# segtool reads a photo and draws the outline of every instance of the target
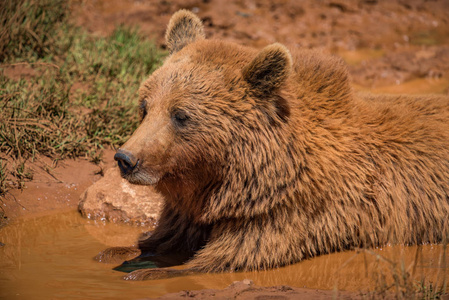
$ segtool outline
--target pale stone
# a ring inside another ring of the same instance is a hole
[[[120,176],[120,172],[117,167],[113,167],[105,172],[104,177],[99,180],[88,188],[80,197],[79,210],[83,216],[92,219],[97,219],[146,225],[153,224],[158,221],[163,204],[163,197],[159,194],[150,186],[143,186],[131,184]]]

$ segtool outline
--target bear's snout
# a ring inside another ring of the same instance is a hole
[[[138,161],[130,152],[123,150],[119,149],[115,155],[114,158],[117,162],[120,169],[123,175],[126,175],[131,173],[136,167],[138,163]]]

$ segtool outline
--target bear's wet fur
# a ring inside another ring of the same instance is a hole
[[[189,11],[182,10],[172,16],[167,30],[166,39],[170,54],[163,65],[140,87],[141,125],[118,152],[117,160],[122,164],[122,176],[133,183],[154,185],[165,198],[166,203],[158,225],[151,236],[139,242],[138,247],[142,253],[187,253],[189,269],[180,271],[163,268],[138,270],[128,274],[127,279],[153,279],[197,272],[213,272],[269,269],[294,263],[321,254],[357,247],[371,247],[388,243],[415,244],[447,240],[449,208],[449,98],[442,96],[415,96],[373,95],[353,92],[346,68],[340,59],[310,50],[289,51],[285,46],[275,43],[260,51],[228,42],[206,39],[199,19]],[[111,248],[100,254],[100,260],[128,252],[135,255],[135,249]]]

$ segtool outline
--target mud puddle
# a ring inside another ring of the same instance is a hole
[[[235,281],[250,279],[257,285],[262,286],[286,285],[319,289],[357,291],[374,288],[381,273],[388,277],[395,273],[401,274],[401,266],[413,273],[416,280],[425,278],[426,282],[435,282],[444,278],[449,279],[449,269],[441,264],[442,257],[449,257],[449,249],[443,256],[443,247],[439,245],[424,245],[419,247],[409,247],[397,246],[358,252],[354,251],[325,255],[290,266],[269,271],[219,274],[207,274],[161,280],[141,282],[129,282],[120,279],[124,273],[112,270],[116,266],[98,263],[91,259],[100,251],[109,246],[124,246],[133,244],[139,234],[147,229],[84,219],[75,211],[42,217],[19,219],[0,230],[0,265],[0,298],[9,299],[57,299],[64,298],[95,299],[135,299],[145,297],[157,297],[168,293],[208,288],[219,289],[225,288]],[[397,264],[397,270],[393,271],[393,264]],[[418,261],[415,267],[413,261]]]

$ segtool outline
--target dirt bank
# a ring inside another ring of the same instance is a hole
[[[80,195],[91,185],[96,181],[101,178],[104,170],[113,166],[113,150],[104,150],[103,155],[103,160],[100,164],[95,164],[86,158],[70,159],[54,162],[50,158],[43,156],[37,156],[29,166],[30,170],[33,174],[33,179],[26,182],[23,189],[13,189],[8,192],[2,200],[2,207],[6,216],[10,219],[26,216],[35,216],[51,214],[64,211],[75,210],[78,206]]]

